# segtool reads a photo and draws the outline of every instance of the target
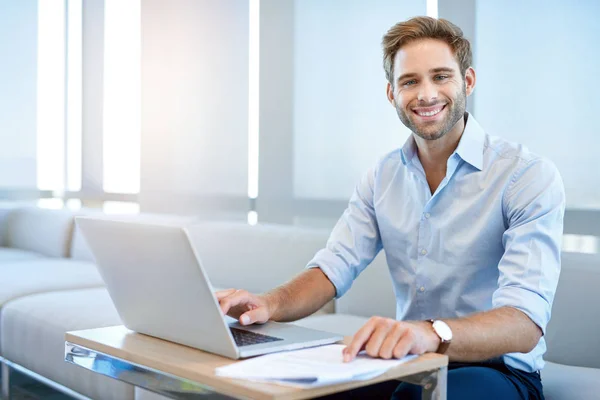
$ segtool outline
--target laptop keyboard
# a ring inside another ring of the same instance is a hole
[[[250,331],[245,330],[236,328],[230,328],[233,337],[238,347],[257,344],[279,341],[284,340],[281,338],[275,337],[261,334]]]

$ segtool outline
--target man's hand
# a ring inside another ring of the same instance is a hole
[[[266,323],[273,315],[273,307],[270,303],[267,297],[250,293],[244,290],[228,289],[215,292],[216,297],[219,302],[221,309],[223,313],[239,320],[240,324],[245,325],[256,323]]]
[[[364,349],[369,356],[387,359],[395,358],[399,359],[409,354],[422,354],[426,352],[434,352],[439,348],[440,340],[428,321],[397,321],[393,319],[378,317],[372,317],[354,336],[351,342],[343,351],[344,362],[352,361],[360,351]]]

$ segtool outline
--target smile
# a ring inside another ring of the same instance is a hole
[[[436,115],[440,113],[445,107],[445,105],[441,105],[441,106],[425,108],[421,109],[413,109],[412,111],[421,117],[431,117]]]

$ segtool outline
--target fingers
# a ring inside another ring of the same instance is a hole
[[[254,296],[248,292],[244,290],[237,290],[233,289],[234,291],[227,295],[225,294],[219,299],[219,303],[222,311],[224,314],[228,314],[232,308],[242,305],[251,305],[255,302]],[[239,315],[235,315],[236,318]]]
[[[382,318],[376,322],[376,328],[371,337],[368,341],[365,347],[366,352],[369,356],[374,357],[379,357],[380,350],[384,341],[388,336],[390,332],[396,324],[397,326],[396,321],[386,318]]]
[[[408,354],[415,343],[417,338],[414,330],[407,329],[403,332],[402,336],[395,346],[392,353],[394,358],[398,359],[402,358]]]
[[[221,300],[223,298],[232,294],[237,290],[235,289],[227,289],[225,290],[216,291],[215,293],[215,297],[216,295],[217,300]]]
[[[258,307],[246,312],[240,316],[239,322],[243,325],[248,325],[256,323],[261,324],[265,323],[269,320],[269,316],[268,311],[266,307]]]
[[[385,339],[382,344],[379,350],[379,357],[385,359],[389,359],[393,357],[393,351],[399,340],[406,329],[402,324],[395,323]]]
[[[359,352],[364,348],[369,356],[374,357],[379,357],[384,359],[397,358],[402,358],[418,347],[420,338],[416,328],[412,323],[396,321],[388,318],[373,317],[356,333],[348,346],[344,349],[343,354],[344,362],[348,362],[354,359]]]
[[[348,362],[354,359],[358,353],[358,352],[362,350],[373,333],[376,327],[378,321],[377,317],[373,317],[354,335],[352,340],[350,344],[344,349],[343,354],[344,362]]]
[[[240,324],[245,325],[249,325],[255,323],[266,323],[270,318],[269,310],[264,301],[258,296],[244,290],[228,289],[215,293],[219,301],[220,306],[223,313],[232,317],[239,319]]]

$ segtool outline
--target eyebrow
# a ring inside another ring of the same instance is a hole
[[[447,67],[438,67],[429,70],[429,73],[432,74],[443,72],[448,73],[455,73],[455,70],[451,68]],[[411,78],[418,76],[418,74],[414,73],[407,73],[402,75],[398,78],[397,82],[400,82],[406,79]]]
[[[428,72],[433,73],[438,73],[443,72],[450,73],[454,73],[455,71],[454,69],[447,67],[439,67],[437,68],[432,69]]]

